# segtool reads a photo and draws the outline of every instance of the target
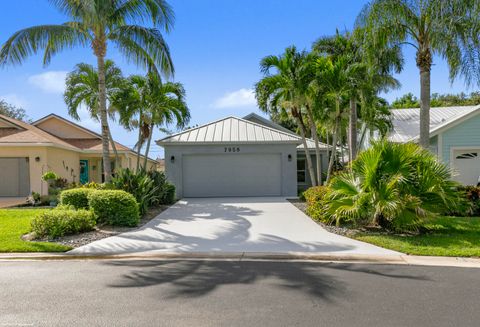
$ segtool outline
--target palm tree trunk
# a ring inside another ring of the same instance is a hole
[[[300,132],[302,140],[302,141],[305,151],[306,160],[312,186],[317,186],[316,182],[315,173],[313,167],[312,162],[305,135],[306,135],[306,129],[304,124],[302,120],[299,116],[299,114],[298,114],[294,116],[297,123],[300,128]]]
[[[139,123],[138,130],[139,128],[138,134],[137,153],[137,159],[136,168],[136,172],[138,172],[140,167],[140,153],[142,142],[141,143],[142,135],[142,128],[141,130],[142,122],[142,118],[143,114],[142,110],[140,110],[139,115]]]
[[[117,168],[117,167],[121,168],[121,165],[117,149],[110,130],[109,131],[109,140],[112,147],[113,153],[114,151],[115,159],[115,168]]]
[[[423,148],[428,149],[430,142],[429,132],[430,118],[430,69],[421,69],[420,76],[420,138],[419,143]]]
[[[328,183],[330,180],[333,169],[333,165],[336,158],[336,153],[337,137],[339,122],[339,118],[335,118],[335,124],[333,136],[332,145],[329,163],[327,174],[326,182]]]
[[[153,126],[150,126],[150,131],[149,136],[147,142],[145,153],[144,164],[144,169],[147,170],[148,157],[151,141],[153,133]]]
[[[313,113],[309,107],[308,105],[307,108],[307,112],[309,116],[309,118],[311,129],[311,133],[315,142],[315,146],[316,166],[317,174],[316,176],[318,184],[318,185],[322,185],[322,169],[320,152],[318,136],[317,130],[315,122],[313,115]]]
[[[350,104],[349,127],[349,133],[348,137],[349,149],[349,160],[352,161],[356,158],[357,152],[357,103],[355,97],[350,98]]]
[[[106,97],[105,74],[105,65],[104,56],[100,55],[97,55],[98,74],[99,92],[99,109],[101,125],[102,145],[102,154],[103,164],[104,178],[107,183],[111,181],[111,168],[109,148],[109,130],[107,113],[106,106]]]

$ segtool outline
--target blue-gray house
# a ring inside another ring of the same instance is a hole
[[[475,185],[479,182],[480,172],[480,106],[463,106],[459,107],[449,107],[431,108],[430,117],[430,131],[431,135],[430,146],[430,150],[437,155],[439,159],[450,166],[454,172],[454,179],[466,185]],[[393,118],[393,129],[389,136],[390,140],[396,142],[417,142],[419,138],[419,108],[415,109],[398,109],[392,110]]]

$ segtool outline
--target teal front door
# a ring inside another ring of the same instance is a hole
[[[79,180],[81,184],[85,184],[89,182],[88,162],[88,160],[80,160],[80,173]]]

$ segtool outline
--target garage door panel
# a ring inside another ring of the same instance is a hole
[[[29,195],[30,188],[29,185],[29,163],[27,158],[0,158],[0,196],[25,196]]]
[[[281,154],[240,154],[203,155],[183,155],[183,193],[185,197],[211,197],[234,196],[277,196],[281,195]]]
[[[453,160],[455,173],[454,179],[459,182],[465,185],[476,185],[478,181],[480,174],[480,149],[468,149],[466,150],[458,150],[454,151],[454,156]]]

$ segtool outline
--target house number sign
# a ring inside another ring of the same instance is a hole
[[[240,147],[225,147],[224,150],[224,152],[240,152]]]

